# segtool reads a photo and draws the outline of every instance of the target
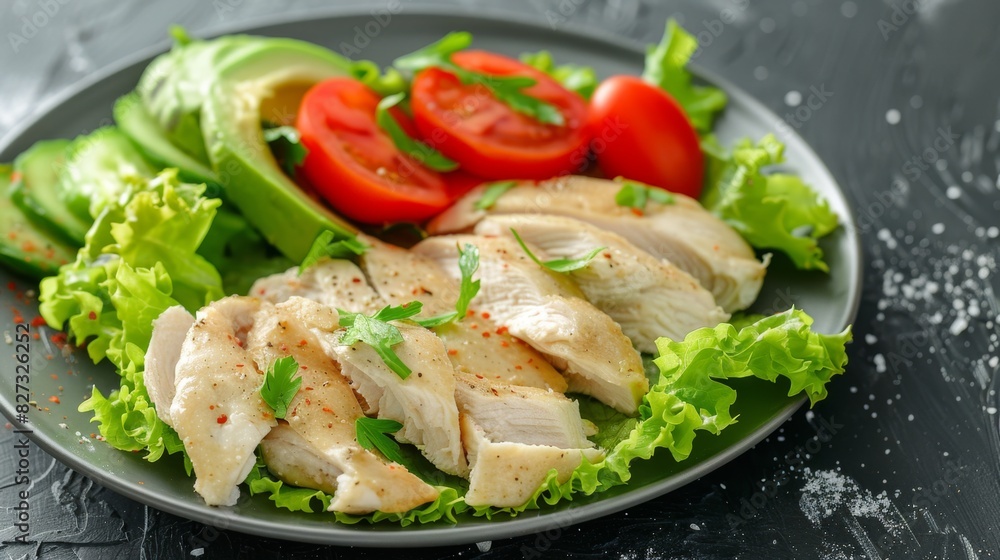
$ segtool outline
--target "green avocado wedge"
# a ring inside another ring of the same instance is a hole
[[[239,57],[229,57],[229,63],[219,69],[215,82],[202,108],[200,122],[210,159],[228,198],[264,236],[266,240],[294,262],[300,262],[306,255],[314,239],[325,230],[331,230],[338,237],[350,237],[356,229],[311,197],[282,171],[264,139],[261,121],[287,125],[292,122],[305,92],[316,83],[333,77],[350,75],[351,62],[328,50],[309,43],[288,39],[262,39],[242,46]]]
[[[132,92],[118,99],[114,107],[114,116],[116,124],[143,153],[149,160],[164,168],[171,167],[177,168],[179,177],[186,182],[216,185],[220,182],[215,173],[209,166],[173,144],[159,124],[145,109],[137,92]]]
[[[35,223],[73,245],[82,247],[90,222],[83,220],[69,210],[60,195],[60,176],[65,166],[67,150],[71,141],[59,139],[39,141],[16,158],[13,165],[14,172],[10,189],[10,200],[19,208]]]
[[[60,266],[74,260],[77,250],[44,230],[34,227],[24,212],[14,204],[7,194],[13,173],[12,167],[7,164],[0,164],[0,263],[24,275],[35,278],[40,278],[56,273]]]

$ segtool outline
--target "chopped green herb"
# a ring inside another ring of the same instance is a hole
[[[303,163],[309,151],[302,145],[299,131],[291,126],[274,126],[265,122],[263,133],[265,140],[284,171],[290,176],[295,175],[295,169]]]
[[[443,172],[453,171],[458,168],[458,163],[448,158],[430,146],[418,140],[411,139],[388,110],[400,103],[407,95],[402,92],[385,97],[378,103],[376,111],[376,122],[381,129],[388,134],[397,148],[432,170]]]
[[[316,238],[299,267],[298,272],[301,276],[303,271],[325,257],[336,259],[344,259],[362,255],[369,247],[354,237],[334,241],[337,235],[329,230],[324,230]]]
[[[599,247],[589,252],[582,257],[573,259],[563,258],[555,259],[543,262],[530,250],[517,232],[512,227],[510,231],[518,243],[527,255],[530,258],[540,266],[547,268],[556,272],[565,273],[571,272],[585,267],[602,251],[607,247]]]
[[[453,32],[433,44],[394,60],[394,67],[414,73],[430,67],[438,67],[453,74],[465,85],[479,85],[487,89],[500,101],[515,111],[531,117],[543,123],[561,126],[565,125],[565,119],[557,107],[523,92],[522,90],[535,84],[537,80],[523,76],[498,76],[467,70],[456,65],[450,60],[453,54],[469,46],[472,40],[471,34],[466,32]]]
[[[286,356],[275,360],[265,374],[264,382],[259,391],[262,398],[274,411],[275,419],[281,419],[286,416],[289,404],[296,394],[302,382],[301,377],[295,376],[300,366],[292,356]]]
[[[405,460],[400,452],[399,444],[387,434],[398,432],[403,427],[401,423],[390,419],[380,419],[364,417],[359,417],[356,421],[356,439],[363,448],[369,450],[376,449],[392,462],[401,463]]]
[[[397,327],[388,323],[388,321],[407,319],[419,313],[422,307],[421,302],[415,301],[402,306],[387,306],[371,317],[358,313],[352,313],[339,310],[340,316],[340,325],[347,328],[340,339],[341,344],[350,345],[360,341],[372,347],[387,366],[402,379],[406,379],[412,371],[391,348],[405,340]]]
[[[525,53],[520,56],[521,61],[547,74],[560,83],[567,89],[577,93],[586,99],[590,99],[596,89],[599,81],[593,68],[571,64],[556,66],[552,57],[548,51],[543,50],[536,53]]]
[[[496,204],[499,198],[509,190],[516,186],[517,182],[512,180],[495,182],[488,184],[485,189],[482,196],[474,204],[475,209],[480,210],[487,210]]]
[[[626,180],[619,177],[614,179],[622,184],[622,188],[616,193],[615,200],[619,206],[635,208],[639,210],[644,210],[649,199],[660,204],[672,204],[676,201],[674,195],[662,189],[637,182]]]
[[[373,90],[381,97],[385,97],[394,94],[407,91],[410,87],[407,81],[396,68],[389,67],[383,73],[377,64],[368,60],[359,60],[351,64],[350,72],[354,77]]]
[[[461,275],[460,292],[456,304],[455,311],[424,319],[417,319],[416,322],[422,326],[430,328],[464,318],[468,310],[468,306],[480,289],[480,280],[471,280],[479,265],[479,251],[477,246],[470,244],[465,244],[464,248],[458,246],[459,254],[458,262]]]

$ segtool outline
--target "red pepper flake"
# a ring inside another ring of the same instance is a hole
[[[467,316],[470,317],[471,317],[475,315],[475,311],[471,310],[468,310],[467,312]]]
[[[481,313],[481,317],[484,319],[489,319],[490,317],[490,313],[485,311]]]
[[[303,390],[310,391],[315,390],[312,388],[314,387],[308,386],[310,387],[305,387],[305,389]]]
[[[17,287],[16,283],[13,281],[9,281],[11,282],[8,282],[7,286],[10,291],[16,291]]]
[[[533,358],[529,358],[526,363],[531,364],[533,362]]]
[[[358,277],[353,277],[352,280],[353,283],[361,283],[361,279]]]
[[[36,316],[31,322],[31,326],[36,328],[45,325],[46,323],[45,319],[40,316]]]
[[[489,338],[491,335],[492,334],[488,331],[483,331],[482,334],[483,338]]]
[[[509,345],[508,341],[504,340],[501,341],[501,346],[505,348],[509,347]]]
[[[327,412],[328,413],[333,414],[333,410],[328,407],[323,407],[322,410],[323,412]]]
[[[40,340],[40,334],[37,332],[33,332],[32,335],[33,340]]]
[[[478,329],[478,324],[474,323],[472,323],[469,328],[472,329]]]
[[[54,380],[58,380],[58,375],[56,374],[51,374],[50,377]]]
[[[213,404],[214,405],[210,405],[209,408],[210,410],[214,410],[215,409],[215,405]]]
[[[307,406],[311,405],[311,400],[308,398],[305,399],[305,403]]]
[[[228,416],[225,414],[221,414],[217,419],[217,423],[220,424],[225,424],[228,420]]]
[[[54,344],[61,345],[65,343],[67,339],[66,333],[62,332],[57,332],[50,336],[50,339]]]
[[[607,259],[611,259],[612,257],[611,253],[607,252],[606,252],[602,255]]]
[[[22,243],[21,249],[26,252],[31,253],[29,252],[34,252],[37,250],[37,246],[33,242],[29,241],[24,241],[26,242]]]
[[[308,343],[306,339],[302,339],[298,342],[298,346],[302,347],[308,345]]]
[[[523,368],[520,364],[514,366],[516,370],[522,370]]]
[[[509,329],[508,328],[507,326],[501,326],[497,328],[495,332],[499,335],[503,335],[507,333]]]
[[[90,311],[88,315],[88,319],[91,320],[95,320],[97,319],[97,315],[95,311]]]
[[[634,215],[639,216],[643,216],[643,212],[641,209],[637,208],[630,208],[631,211]]]
[[[60,404],[60,402],[61,402],[59,397],[55,395],[53,395],[48,398],[48,401],[56,404]]]
[[[456,349],[449,349],[448,351],[448,355],[454,356],[458,354],[458,350]]]
[[[24,323],[24,318],[17,309],[13,308],[12,307],[13,315],[13,322],[16,323]]]
[[[236,366],[234,367],[239,368],[243,368],[245,364],[239,363],[234,365]]]

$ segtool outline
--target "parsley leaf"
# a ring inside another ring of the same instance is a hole
[[[521,61],[547,74],[557,81],[567,89],[576,93],[589,100],[592,96],[599,82],[593,68],[571,64],[556,66],[552,57],[548,51],[543,50],[536,53],[525,53],[520,56]]]
[[[584,268],[602,251],[607,247],[599,247],[594,249],[582,257],[573,259],[561,258],[546,261],[542,261],[536,256],[530,250],[517,232],[512,227],[510,230],[515,239],[527,255],[530,258],[539,265],[554,271],[562,273],[567,273]]]
[[[358,313],[352,313],[339,310],[340,316],[340,325],[347,328],[340,338],[341,344],[350,345],[360,341],[371,346],[387,366],[402,379],[406,379],[412,371],[391,348],[405,340],[397,327],[388,323],[388,321],[407,319],[419,313],[422,307],[421,302],[415,301],[402,306],[387,306],[371,317]]]
[[[300,131],[291,126],[275,126],[265,122],[263,132],[264,138],[274,155],[287,175],[294,176],[296,168],[303,163],[308,151],[301,143]]]
[[[397,148],[430,169],[441,172],[453,171],[459,167],[458,163],[448,158],[425,143],[409,137],[389,111],[393,107],[397,105],[407,96],[402,92],[384,97],[378,104],[376,110],[376,121],[379,127],[388,134]]]
[[[487,210],[496,204],[497,200],[504,194],[511,189],[516,186],[517,182],[512,180],[489,183],[486,187],[481,197],[474,203],[474,208],[478,210]]]
[[[451,60],[451,55],[469,46],[472,40],[471,34],[467,32],[453,32],[433,44],[394,60],[394,67],[416,73],[431,66],[453,73],[464,85],[478,85],[484,87],[499,101],[505,104],[515,111],[526,115],[546,124],[561,126],[565,125],[565,118],[556,106],[526,94],[522,90],[535,84],[537,80],[523,76],[500,76],[471,71],[454,64]]]
[[[711,130],[715,115],[727,105],[727,96],[722,90],[712,87],[691,85],[692,76],[686,67],[691,57],[698,48],[697,40],[672,19],[667,22],[661,43],[648,47],[642,78],[666,91],[680,104],[696,129],[703,132]]]
[[[392,462],[401,463],[405,460],[400,452],[399,444],[387,434],[396,432],[403,428],[402,424],[394,420],[359,417],[356,421],[356,438],[359,444],[366,450],[376,449]]]
[[[351,63],[350,71],[351,75],[373,90],[381,97],[407,91],[410,87],[407,81],[395,68],[389,67],[383,73],[377,64],[369,60],[359,60]]]
[[[336,259],[349,258],[362,255],[369,247],[354,237],[334,241],[336,234],[329,230],[325,230],[317,236],[298,269],[298,274],[301,275],[303,271],[325,257]]]
[[[439,326],[465,317],[471,300],[476,296],[480,288],[480,280],[471,280],[479,265],[479,251],[477,246],[470,244],[465,244],[464,248],[458,246],[459,254],[458,262],[461,275],[460,292],[456,302],[456,310],[452,312],[425,319],[416,319],[417,323],[427,328]]]
[[[675,203],[675,199],[673,194],[660,188],[655,187],[617,177],[615,180],[622,184],[622,188],[616,193],[615,197],[616,205],[634,208],[640,210],[644,210],[648,200],[666,205]]]
[[[301,377],[294,375],[298,372],[299,365],[293,356],[286,356],[275,360],[265,374],[264,382],[259,391],[262,398],[274,411],[275,419],[283,419],[288,411],[288,405],[297,393],[302,381]]]

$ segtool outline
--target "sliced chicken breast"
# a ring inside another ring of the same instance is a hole
[[[164,422],[172,426],[172,420],[170,416],[170,409],[175,393],[175,374],[184,341],[196,318],[180,305],[167,308],[153,323],[153,331],[145,357],[143,380],[158,417]]]
[[[448,356],[456,370],[487,376],[496,380],[517,385],[545,388],[563,392],[567,389],[567,382],[538,352],[514,337],[492,319],[489,314],[476,309],[470,309],[470,315],[461,321],[444,325],[433,329],[448,349]],[[443,270],[437,263],[421,255],[371,239],[364,240],[371,248],[362,258],[362,265],[373,286],[385,301],[393,305],[400,305],[416,300],[424,304],[422,316],[433,316],[453,311],[459,294],[458,282],[460,275],[455,262],[454,278]]]
[[[334,495],[330,510],[363,515],[372,511],[403,512],[435,499],[439,493],[400,465],[392,463],[360,446],[356,438],[355,421],[365,415],[347,379],[341,374],[338,364],[328,355],[308,325],[335,329],[339,318],[333,309],[303,298],[293,297],[287,301],[259,311],[245,346],[260,370],[266,371],[279,357],[293,356],[299,365],[298,374],[303,381],[291,404],[280,434],[265,440],[265,463],[288,483],[316,487]],[[280,451],[285,446],[307,451],[300,457],[283,456]]]
[[[429,231],[435,234],[468,231],[488,214],[545,214],[566,216],[590,223],[602,229],[617,233],[641,249],[658,258],[665,259],[693,276],[714,295],[718,304],[727,312],[746,308],[755,300],[763,282],[767,262],[758,262],[752,249],[733,229],[706,210],[696,200],[675,193],[673,204],[660,204],[650,200],[641,214],[634,213],[632,208],[619,206],[614,199],[622,185],[613,181],[581,176],[568,176],[537,183],[522,183],[502,195],[490,209],[481,210],[474,207],[484,192],[484,187],[475,188],[453,206],[430,223]]]
[[[492,319],[545,355],[558,369],[562,369],[569,382],[569,390],[588,394],[625,413],[633,414],[648,387],[640,357],[617,323],[584,299],[583,295],[573,282],[564,276],[544,269],[529,259],[517,243],[509,239],[460,235],[425,239],[412,250],[436,261],[451,274],[458,275],[456,243],[471,243],[479,246],[481,290],[471,305],[490,313]],[[542,250],[537,249],[542,258],[547,258]]]
[[[243,346],[261,304],[256,298],[232,296],[213,303],[199,311],[194,324],[187,333],[176,368],[176,393],[170,408],[170,417],[192,463],[196,479],[194,487],[208,505],[234,505],[239,497],[239,486],[255,463],[255,448],[276,423],[270,408],[260,396],[259,389],[264,378]]]
[[[716,325],[729,319],[729,315],[717,305],[712,294],[700,285],[693,277],[666,261],[658,259],[636,247],[620,236],[575,219],[549,215],[540,220],[537,215],[511,214],[487,217],[476,226],[475,232],[482,235],[514,238],[510,230],[516,230],[523,240],[541,249],[552,258],[578,258],[599,247],[607,248],[585,267],[569,274],[589,301],[616,321],[640,352],[656,353],[655,340],[661,336],[681,341],[685,335],[698,328]]]
[[[461,443],[457,406],[454,399],[455,385],[454,372],[442,342],[429,330],[404,324],[396,324],[405,340],[393,346],[393,350],[413,371],[406,379],[402,379],[385,364],[372,347],[360,341],[348,347],[340,342],[342,332],[336,321],[323,321],[307,319],[307,325],[318,338],[325,352],[336,359],[352,387],[360,396],[367,415],[390,419],[401,423],[404,427],[394,435],[400,441],[413,444],[439,469],[450,474],[468,476],[468,467]]]
[[[556,469],[558,483],[565,483],[577,467],[585,460],[595,464],[605,456],[602,451],[594,448],[578,449],[566,449],[552,446],[492,441],[481,427],[470,416],[462,415],[463,438],[471,465],[470,486],[464,500],[471,506],[517,507],[524,504],[545,480],[550,470]]]
[[[258,279],[251,288],[250,294],[268,302],[277,303],[285,301],[294,296],[302,297],[316,301],[333,308],[359,313],[372,314],[385,306],[384,302],[368,284],[362,271],[352,262],[340,259],[324,259],[309,267],[300,274],[297,266],[285,272]]]
[[[586,438],[578,402],[560,393],[532,387],[522,387],[500,383],[480,376],[461,373],[457,375],[456,398],[461,413],[470,416],[492,442],[513,442],[534,445],[545,445],[562,448],[589,448],[595,445]]]

